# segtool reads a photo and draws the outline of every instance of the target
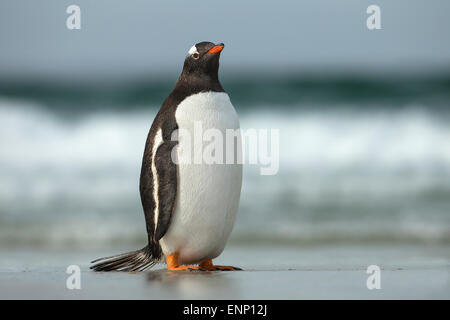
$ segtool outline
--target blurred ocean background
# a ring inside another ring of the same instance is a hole
[[[258,165],[246,165],[239,216],[232,238],[233,244],[291,244],[295,245],[353,243],[433,243],[450,244],[450,113],[450,77],[434,79],[373,79],[340,77],[308,78],[294,75],[272,81],[226,77],[222,81],[240,115],[242,128],[280,129],[280,170],[276,176],[260,176]],[[138,190],[138,184],[142,154],[147,133],[161,102],[171,91],[174,81],[158,82],[109,88],[64,88],[57,85],[1,85],[0,94],[0,244],[5,245],[59,246],[140,245],[147,241]]]
[[[82,30],[69,31],[65,28],[66,8],[72,2],[47,0],[41,2],[3,1],[0,10],[0,247],[87,248],[124,246],[134,249],[144,245],[146,236],[138,186],[141,161],[146,137],[156,112],[173,87],[187,51],[194,43],[205,40],[225,42],[226,46],[221,58],[220,78],[240,116],[242,129],[280,129],[280,167],[277,176],[260,176],[258,166],[246,165],[238,219],[230,241],[231,245],[292,245],[300,248],[311,245],[426,244],[450,246],[450,47],[448,35],[450,4],[445,1],[377,1],[382,9],[382,30],[370,31],[365,27],[367,1],[349,1],[343,4],[332,1],[279,2],[217,3],[212,8],[209,1],[186,4],[176,0],[172,6],[157,2],[78,1],[82,11]]]

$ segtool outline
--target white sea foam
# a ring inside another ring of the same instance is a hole
[[[412,108],[403,111],[379,112],[372,110],[365,112],[356,112],[341,110],[334,111],[262,112],[245,113],[241,118],[242,128],[271,129],[280,129],[281,148],[280,152],[281,164],[287,168],[296,170],[316,168],[334,170],[359,167],[385,170],[410,168],[420,170],[424,170],[441,165],[447,167],[450,163],[450,127],[446,121],[419,108]],[[33,105],[4,100],[0,101],[0,158],[3,164],[23,169],[47,166],[62,168],[69,166],[98,168],[110,165],[127,166],[136,166],[136,159],[141,157],[146,136],[155,114],[156,110],[113,113],[102,112],[89,114],[83,118],[72,121],[57,116]]]

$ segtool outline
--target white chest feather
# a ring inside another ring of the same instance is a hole
[[[178,107],[176,113],[176,119],[181,135],[189,133],[191,137],[189,142],[185,137],[180,137],[178,149],[186,151],[179,151],[178,156],[178,190],[175,211],[169,228],[166,234],[160,241],[163,251],[167,255],[178,251],[180,263],[194,263],[207,259],[212,259],[218,256],[223,250],[233,227],[239,203],[242,179],[242,164],[205,163],[202,154],[197,152],[200,147],[203,151],[211,142],[204,139],[200,143],[197,136],[199,128],[205,133],[210,129],[222,133],[223,145],[226,145],[226,130],[231,129],[235,130],[239,128],[239,120],[227,94],[214,92],[204,92],[187,97]],[[201,162],[195,159],[195,151],[202,157]],[[227,148],[223,148],[223,158],[226,159]],[[188,148],[193,152],[186,152]]]

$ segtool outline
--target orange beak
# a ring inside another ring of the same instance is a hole
[[[222,51],[224,47],[224,45],[222,44],[218,45],[217,45],[211,48],[208,52],[209,53],[218,53]]]

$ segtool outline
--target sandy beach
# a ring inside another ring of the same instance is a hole
[[[18,248],[1,251],[0,280],[0,299],[7,299],[450,299],[450,269],[448,248],[436,246],[406,246],[402,247],[370,246],[363,247],[349,246],[314,246],[305,248],[295,247],[236,247],[230,246],[215,262],[221,264],[231,264],[242,267],[245,271],[233,272],[169,272],[161,265],[147,272],[137,273],[95,273],[89,270],[89,261],[94,258],[119,252],[113,249],[79,250],[22,250]],[[66,289],[66,267],[73,264],[81,267],[81,290]],[[381,267],[381,289],[368,290],[366,286],[367,275],[366,270],[371,263]]]

